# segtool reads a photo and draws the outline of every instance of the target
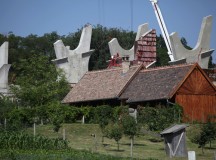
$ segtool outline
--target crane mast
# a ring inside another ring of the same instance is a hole
[[[168,50],[168,54],[171,61],[174,61],[173,53],[170,40],[166,25],[164,21],[163,17],[157,2],[159,1],[157,0],[150,0],[152,4],[155,14],[161,30],[162,34],[164,38],[165,43]]]

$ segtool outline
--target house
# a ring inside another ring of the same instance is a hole
[[[114,102],[120,104],[125,103],[135,107],[138,105],[148,102],[155,102],[176,103],[182,106],[184,111],[185,120],[192,120],[205,121],[209,115],[216,115],[216,88],[205,73],[197,63],[195,64],[188,64],[172,66],[160,67],[146,69],[141,65],[132,66],[127,69],[127,65],[122,65],[124,69],[119,68],[103,70],[99,71],[87,72],[83,77],[68,94],[63,100],[63,103],[80,105],[79,104],[97,104]]]
[[[96,105],[100,104],[109,103],[113,103],[117,105],[120,105],[119,97],[122,92],[129,82],[143,66],[141,65],[136,65],[129,68],[129,65],[128,67],[123,64],[125,64],[123,61],[122,66],[124,66],[125,70],[121,68],[106,69],[104,70],[87,72],[68,94],[66,96],[63,100],[62,103],[81,105],[92,105],[96,104]]]
[[[161,67],[143,70],[139,72],[126,88],[122,94],[121,93],[120,100],[125,99],[126,103],[133,104],[139,104],[144,102],[148,102],[157,101],[162,102],[164,101],[176,103],[183,107],[184,119],[188,121],[192,121],[196,120],[199,121],[206,121],[209,115],[216,115],[216,88],[208,77],[198,64],[189,64],[173,66]]]

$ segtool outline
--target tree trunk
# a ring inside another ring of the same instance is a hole
[[[34,132],[33,133],[35,138],[36,132],[36,124],[34,122],[33,127],[34,131],[33,129]]]
[[[63,128],[63,140],[66,140],[66,137],[65,128]]]
[[[117,140],[117,144],[118,150],[119,152],[119,142]]]
[[[133,138],[135,137],[131,137],[131,159],[133,159]]]
[[[85,124],[85,116],[83,116],[82,119],[82,124]]]

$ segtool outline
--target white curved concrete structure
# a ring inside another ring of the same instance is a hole
[[[8,42],[4,42],[0,47],[0,66],[1,68],[3,64],[8,64],[8,46],[9,46]]]
[[[214,50],[212,49],[210,49],[210,39],[212,27],[212,16],[206,16],[208,17],[204,17],[201,27],[201,28],[198,40],[196,46],[191,50],[186,49],[182,44],[178,35],[176,32],[171,34],[170,37],[171,43],[173,50],[174,61],[170,61],[170,64],[189,63],[193,63],[198,62],[201,67],[207,70],[208,66],[209,59]]]
[[[11,65],[9,64],[8,63],[8,49],[9,43],[7,42],[5,42],[1,45],[0,50],[0,93],[4,94],[5,95],[9,93],[8,80],[8,76],[9,70]]]
[[[8,87],[8,75],[11,64],[4,64],[0,69],[0,90],[3,90],[1,89],[5,90],[6,89],[7,91]]]
[[[134,45],[130,50],[126,50],[121,47],[118,42],[117,38],[113,38],[108,44],[109,45],[109,49],[111,54],[111,56],[117,55],[115,54],[119,53],[120,57],[127,56],[129,56],[129,61],[133,61],[135,57],[134,56]],[[141,36],[149,31],[148,26],[148,24],[146,23],[141,25],[138,28],[138,30],[135,41],[137,41]]]
[[[56,54],[57,59],[53,60],[53,61],[57,66],[57,67],[62,69],[65,73],[67,81],[72,84],[77,83],[88,70],[88,66],[90,57],[94,50],[90,50],[91,37],[92,33],[92,27],[93,26],[89,25],[83,28],[79,44],[77,48],[73,50],[70,50],[70,47],[63,44],[62,40],[59,40],[54,43],[55,54]]]

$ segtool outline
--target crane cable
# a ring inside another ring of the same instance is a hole
[[[133,31],[133,0],[130,0],[130,5],[131,9],[130,7],[131,11],[131,31]]]

